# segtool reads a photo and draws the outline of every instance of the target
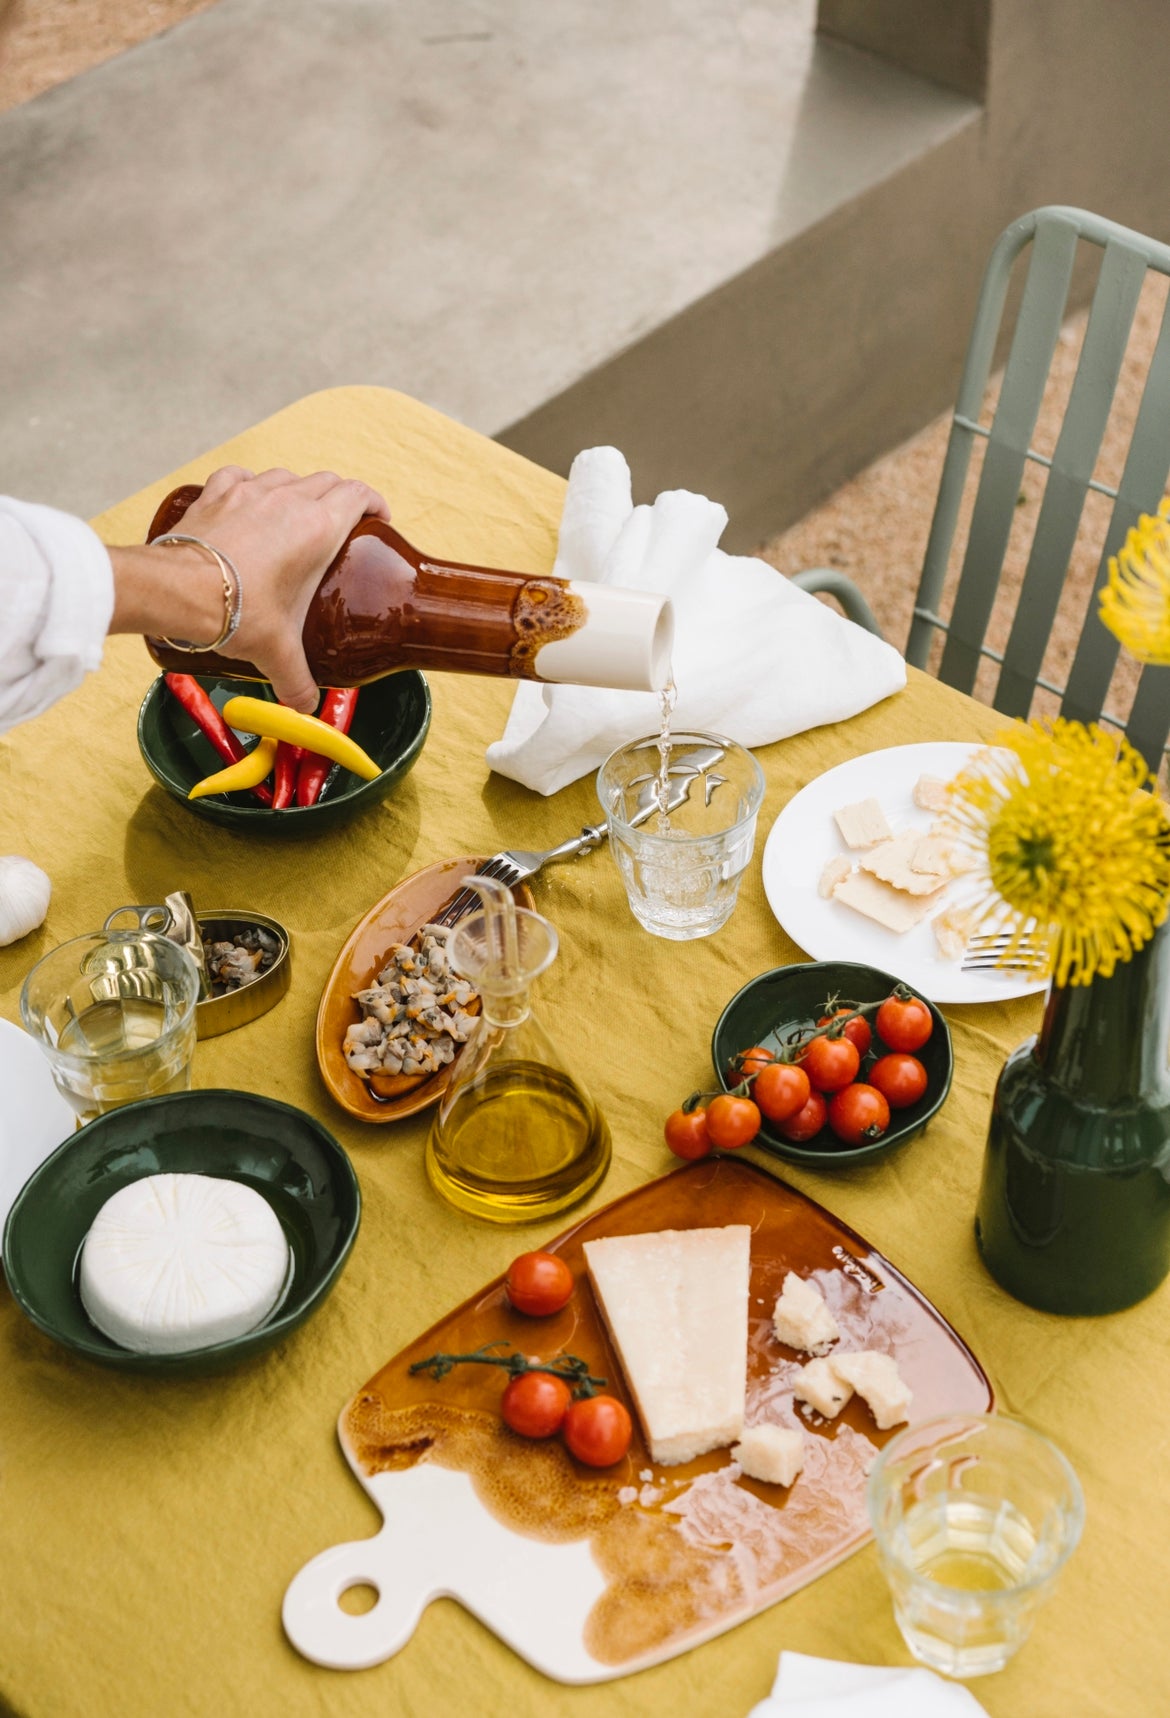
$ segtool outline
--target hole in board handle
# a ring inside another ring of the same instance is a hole
[[[363,1615],[371,1611],[377,1603],[380,1597],[379,1589],[368,1581],[357,1581],[345,1588],[338,1598],[338,1605],[346,1613],[356,1616]]]

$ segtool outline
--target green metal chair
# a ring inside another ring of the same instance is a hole
[[[938,677],[970,694],[982,656],[1001,664],[993,706],[1008,715],[1027,717],[1037,686],[1060,695],[1062,716],[1119,725],[1155,772],[1170,731],[1170,669],[1144,667],[1130,715],[1124,725],[1103,708],[1120,645],[1098,620],[1096,595],[1107,578],[1108,563],[1141,513],[1155,512],[1170,477],[1170,304],[1163,319],[1118,489],[1093,478],[1141,288],[1150,269],[1170,277],[1170,247],[1083,210],[1056,206],[1036,210],[1010,225],[997,241],[985,273],[955,410],[906,652],[907,662],[925,668],[935,630],[947,635]],[[1113,507],[1092,596],[1066,687],[1055,686],[1040,671],[1089,489],[1113,498]],[[1079,240],[1103,251],[1083,348],[1052,459],[1029,446],[1064,316]],[[1025,465],[1030,461],[1050,469],[1006,651],[1002,655],[984,643],[1011,533]],[[1000,395],[990,430],[978,421],[998,339],[1013,265],[1029,244],[1031,253]],[[937,613],[975,438],[988,441],[956,595],[949,620]],[[794,576],[802,588],[834,594],[850,618],[874,632],[880,631],[860,591],[837,569],[814,569]]]

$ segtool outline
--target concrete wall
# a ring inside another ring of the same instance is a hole
[[[952,401],[983,264],[995,236],[1017,215],[1047,202],[1080,205],[1170,241],[1170,129],[1165,118],[1170,59],[1165,0],[996,0],[989,19],[985,105],[967,123],[876,187],[811,228],[502,434],[505,443],[563,471],[578,447],[608,440],[628,451],[641,497],[667,485],[695,487],[723,500],[732,516],[727,547],[749,547],[799,517],[840,482],[945,408]],[[864,37],[866,50],[923,63],[914,21],[953,9],[934,0],[821,0],[821,16],[838,36],[852,25]],[[954,7],[964,45],[947,66],[933,49],[933,70],[953,81],[974,80],[980,8],[975,0]]]

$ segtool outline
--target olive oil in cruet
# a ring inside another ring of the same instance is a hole
[[[438,1109],[426,1147],[427,1175],[438,1193],[457,1208],[497,1223],[522,1223],[555,1214],[582,1200],[598,1185],[610,1164],[611,1144],[607,1126],[587,1092],[568,1070],[531,1008],[530,988],[557,956],[557,932],[540,914],[516,907],[510,892],[491,878],[468,878],[486,906],[459,925],[451,942],[452,964],[477,988],[482,1008]]]

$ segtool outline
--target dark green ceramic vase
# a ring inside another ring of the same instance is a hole
[[[1147,946],[1106,980],[1050,991],[1040,1036],[1023,1045],[1006,1062],[996,1089],[976,1222],[976,1237],[983,1260],[998,1283],[1019,1300],[1046,1311],[1081,1315],[1104,1314],[1130,1306],[1151,1293],[1170,1272],[1170,921]]]

